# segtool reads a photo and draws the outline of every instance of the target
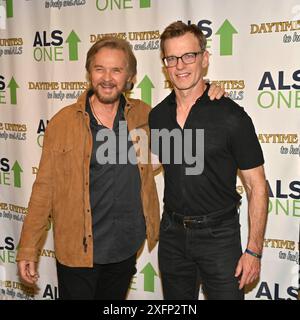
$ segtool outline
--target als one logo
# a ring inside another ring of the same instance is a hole
[[[16,251],[15,252],[16,247],[14,241],[15,240],[11,237],[7,236],[5,237],[0,239],[0,263],[10,263],[14,264],[15,263],[15,259]]]
[[[276,283],[272,286],[266,282],[261,282],[261,283],[255,296],[255,298],[259,299],[263,299],[264,298],[268,300],[297,300],[298,292],[297,288],[292,286],[287,287],[284,293],[284,290],[280,284]],[[283,295],[287,296],[285,299]]]
[[[214,33],[219,36],[219,51],[221,56],[229,56],[233,55],[233,44],[234,34],[235,34],[239,33],[229,20],[225,19],[225,21],[218,27],[216,32]],[[211,46],[210,44],[212,40],[211,37],[213,33],[213,30],[211,26],[212,25],[212,21],[208,20],[201,20],[197,22],[199,23],[195,23],[203,33],[205,36],[207,40],[207,46],[208,50]],[[186,24],[190,24],[193,23],[189,20]]]
[[[151,6],[151,0],[141,0],[137,1],[131,0],[96,0],[96,6],[97,10],[101,11],[101,12],[109,10],[111,11],[114,10],[126,10],[136,8],[137,3],[139,4],[139,8],[141,9],[150,8]]]
[[[8,237],[8,236],[3,239],[1,239],[0,248],[0,250],[13,250],[15,249],[14,240],[12,237]]]
[[[296,218],[300,218],[300,208],[299,204],[300,200],[300,181],[297,180],[291,181],[287,183],[280,180],[274,181],[267,181],[269,194],[269,199],[268,212],[276,215],[283,215]]]
[[[17,90],[19,87],[14,77],[11,77],[11,78],[8,83],[3,75],[0,75],[0,104],[7,104],[16,105],[17,103]]]
[[[45,122],[43,119],[40,119],[40,120],[37,131],[37,142],[38,146],[42,148],[43,146],[44,135],[46,128],[46,127],[49,122],[49,120],[46,121],[46,125]]]
[[[43,295],[43,299],[52,300],[57,300],[59,296],[58,293],[58,287],[56,286],[50,285],[52,284],[47,284],[44,290]]]
[[[78,44],[81,40],[73,29],[67,37],[65,41],[68,45],[66,49],[63,45],[64,42],[63,31],[59,30],[54,30],[52,31],[37,31],[34,38],[33,45],[33,56],[36,62],[41,62],[52,61],[56,62],[59,61],[63,61],[67,59],[70,61],[78,61]]]
[[[8,158],[0,158],[0,185],[11,186],[11,185],[17,188],[21,188],[22,182],[21,176],[23,171],[17,159],[11,167],[10,162]]]
[[[280,109],[288,110],[292,108],[300,108],[300,70],[296,70],[292,73],[280,70],[282,71],[275,72],[265,71],[259,84],[258,89],[259,92],[257,100],[258,104],[261,108],[267,109],[272,107]]]

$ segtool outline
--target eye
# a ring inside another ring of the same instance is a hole
[[[186,53],[183,57],[186,59],[193,59],[195,56],[195,54],[193,53]]]
[[[112,71],[117,74],[120,73],[121,73],[121,69],[119,68],[113,68]]]
[[[174,56],[168,56],[170,57],[166,57],[167,62],[170,63],[171,63],[177,60],[178,59]]]

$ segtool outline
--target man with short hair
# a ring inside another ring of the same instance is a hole
[[[164,299],[198,299],[200,281],[208,299],[244,299],[243,287],[257,279],[259,275],[264,233],[266,222],[268,197],[263,165],[264,159],[251,119],[243,109],[230,99],[223,97],[219,100],[211,101],[208,96],[209,85],[202,80],[209,63],[209,54],[206,50],[206,38],[196,25],[187,25],[181,22],[175,22],[168,26],[161,35],[161,49],[164,66],[174,89],[167,97],[150,112],[149,121],[151,132],[151,145],[152,151],[163,165],[165,186],[164,195],[164,210],[160,228],[158,255],[164,295]],[[236,177],[238,168],[243,179],[248,199],[249,225],[249,234],[246,252],[242,253],[241,246],[239,217],[237,208],[241,198],[236,191]],[[171,141],[169,149],[164,144],[160,131],[165,130],[180,132],[182,137],[180,143]],[[165,156],[166,150],[170,150],[170,157]],[[181,162],[178,161],[178,155],[183,155]],[[164,158],[171,160],[164,163]],[[194,163],[187,161],[194,158]]]
[[[125,299],[131,278],[136,271],[135,265],[137,252],[144,242],[147,233],[149,251],[153,249],[158,238],[159,218],[159,203],[151,163],[139,163],[137,155],[135,163],[118,161],[133,148],[134,141],[126,137],[136,128],[148,130],[148,114],[151,108],[140,100],[125,98],[124,92],[131,89],[136,72],[136,59],[127,41],[115,38],[104,38],[94,44],[87,53],[86,68],[92,88],[83,93],[76,103],[59,111],[49,123],[46,130],[43,151],[37,178],[34,184],[27,215],[23,227],[17,259],[21,277],[27,282],[35,283],[37,279],[36,266],[38,259],[38,251],[41,247],[40,240],[44,232],[48,217],[51,214],[54,230],[54,239],[57,267],[59,294],[61,299]],[[104,161],[100,151],[105,142],[96,135],[108,130],[115,135],[117,146],[113,149],[115,161]],[[119,145],[124,139],[129,142],[123,150]]]

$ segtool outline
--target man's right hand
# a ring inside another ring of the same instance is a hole
[[[18,268],[21,279],[30,284],[35,284],[37,281],[39,277],[39,276],[36,270],[36,263],[32,261],[24,260],[22,260],[18,262]]]

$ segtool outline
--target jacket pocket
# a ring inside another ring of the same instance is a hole
[[[69,146],[64,147],[58,148],[53,150],[54,162],[54,168],[56,173],[60,175],[69,175],[71,172],[72,164],[74,159],[72,159],[73,151],[72,153],[73,147]]]

